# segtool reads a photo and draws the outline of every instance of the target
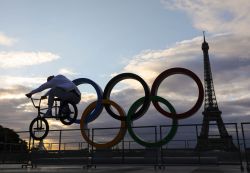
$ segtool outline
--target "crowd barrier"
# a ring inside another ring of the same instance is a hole
[[[0,143],[0,148],[5,148],[9,150],[1,150],[0,155],[0,163],[30,163],[34,165],[45,164],[67,164],[71,165],[75,164],[88,165],[128,164],[165,166],[170,165],[239,165],[240,168],[243,168],[243,162],[246,161],[247,169],[249,169],[250,160],[250,122],[244,122],[238,127],[237,123],[225,123],[225,126],[230,136],[232,136],[233,142],[238,149],[233,151],[213,150],[200,150],[197,147],[197,140],[201,130],[202,124],[182,124],[178,125],[178,132],[172,140],[166,144],[159,147],[146,147],[139,144],[127,133],[123,139],[116,145],[110,148],[106,149],[95,148],[94,146],[87,143],[81,136],[80,129],[72,129],[50,130],[50,134],[41,142],[32,139],[29,135],[28,131],[17,132],[21,138],[27,142],[27,151],[21,150],[17,150],[18,144]],[[161,140],[162,136],[168,132],[172,125],[163,125],[161,126],[141,126],[133,127],[134,132],[148,142],[155,142]],[[108,128],[98,128],[86,129],[89,138],[98,143],[105,143],[115,136],[120,127],[112,127]],[[215,124],[210,124],[210,138],[218,138],[218,130]]]

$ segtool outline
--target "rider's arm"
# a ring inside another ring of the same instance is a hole
[[[53,83],[50,81],[47,82],[43,84],[37,88],[31,91],[30,93],[33,94],[40,92],[46,89],[51,88],[53,87]]]

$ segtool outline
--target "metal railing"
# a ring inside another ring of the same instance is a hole
[[[60,155],[60,157],[64,157],[63,153],[70,153],[74,156],[75,151],[79,151],[82,152],[82,157],[87,159],[86,164],[124,163],[125,164],[133,163],[144,164],[162,164],[166,165],[171,164],[175,164],[179,165],[183,164],[187,165],[198,164],[236,164],[242,166],[243,159],[242,156],[244,154],[248,167],[249,163],[248,159],[250,152],[250,135],[248,138],[250,127],[250,122],[248,123],[241,123],[241,133],[239,134],[237,123],[225,123],[228,132],[232,137],[233,142],[238,150],[230,152],[228,151],[201,151],[196,147],[202,124],[187,124],[179,125],[177,133],[173,139],[169,143],[158,148],[147,148],[140,145],[131,138],[128,133],[125,135],[124,139],[110,149],[104,150],[97,149],[87,143],[83,139],[80,132],[80,129],[72,129],[50,130],[49,136],[42,142],[47,151],[38,151],[42,152],[53,153],[53,156]],[[168,132],[172,125],[163,125],[161,126],[139,126],[134,129],[136,133],[147,141],[156,141],[163,138]],[[89,130],[89,135],[92,140],[103,143],[114,137],[117,132],[118,127],[113,127],[111,128],[93,128]],[[39,150],[39,141],[36,141],[29,137],[29,131],[21,131],[17,132],[22,140],[23,138],[27,143],[29,154]],[[211,128],[212,133],[211,136],[215,138],[219,136]],[[10,145],[12,144],[0,143],[0,145]],[[238,138],[242,134],[242,139]],[[248,131],[247,125],[249,125],[249,129]]]

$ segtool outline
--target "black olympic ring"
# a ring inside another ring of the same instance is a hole
[[[109,81],[104,90],[103,95],[103,99],[109,100],[110,99],[110,95],[113,88],[117,83],[125,79],[132,79],[136,80],[141,83],[141,84],[143,87],[145,95],[145,99],[141,107],[138,111],[133,114],[132,119],[133,120],[137,119],[144,115],[145,113],[148,109],[150,105],[150,98],[149,100],[150,94],[150,90],[146,82],[139,76],[135,74],[131,73],[123,73],[114,77]],[[124,117],[120,116],[113,112],[109,104],[104,105],[104,106],[107,112],[115,119],[125,121],[126,119],[126,117]]]

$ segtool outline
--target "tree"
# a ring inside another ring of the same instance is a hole
[[[0,151],[9,152],[14,152],[27,151],[27,142],[19,138],[19,135],[11,129],[7,128],[5,128],[0,125]]]

